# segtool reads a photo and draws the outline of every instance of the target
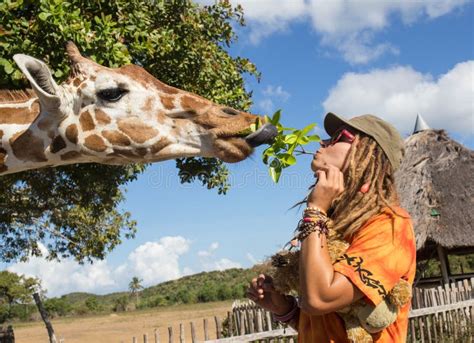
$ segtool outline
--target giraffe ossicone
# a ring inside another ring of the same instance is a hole
[[[66,49],[71,62],[71,74],[66,82],[57,85],[49,68],[44,62],[27,55],[19,54],[14,56],[15,61],[30,83],[32,90],[16,91],[0,90],[0,175],[19,172],[24,170],[78,163],[126,164],[137,162],[155,162],[170,159],[196,156],[215,157],[227,162],[238,162],[248,157],[255,146],[270,142],[277,133],[276,128],[268,123],[255,133],[245,137],[241,134],[260,117],[217,104],[202,97],[167,85],[159,81],[140,66],[128,65],[115,69],[102,66],[82,56],[74,43],[68,43]]]

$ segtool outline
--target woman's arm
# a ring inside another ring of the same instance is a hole
[[[347,278],[343,274],[335,273],[330,259],[325,235],[316,233],[311,234],[302,242],[301,246],[299,267],[300,275],[300,307],[307,313],[317,315],[333,312],[346,306],[362,298],[364,294]]]

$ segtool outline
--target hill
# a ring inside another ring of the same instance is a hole
[[[138,293],[138,298],[132,297],[128,291],[112,293],[104,295],[98,295],[80,292],[70,293],[57,298],[48,299],[45,303],[51,315],[61,316],[69,314],[78,314],[119,311],[128,311],[137,308],[149,308],[182,304],[200,303],[223,300],[237,299],[245,297],[245,291],[251,278],[255,277],[255,270],[234,268],[222,271],[203,272],[158,284],[144,289]]]

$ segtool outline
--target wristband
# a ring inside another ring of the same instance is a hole
[[[286,314],[282,315],[278,315],[274,313],[272,313],[272,316],[274,321],[278,321],[284,323],[288,323],[292,320],[293,320],[297,313],[297,312],[299,309],[297,301],[295,297],[291,297],[293,302],[292,308]]]

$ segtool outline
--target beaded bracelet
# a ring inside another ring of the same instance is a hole
[[[317,214],[322,214],[327,217],[327,213],[323,210],[317,207],[309,207],[308,205],[308,207],[304,209],[305,215],[308,212],[315,212]]]
[[[272,316],[274,321],[278,321],[284,323],[288,323],[292,320],[293,320],[299,310],[298,303],[295,297],[291,297],[293,302],[292,307],[286,314],[282,315],[278,315],[272,312]]]

